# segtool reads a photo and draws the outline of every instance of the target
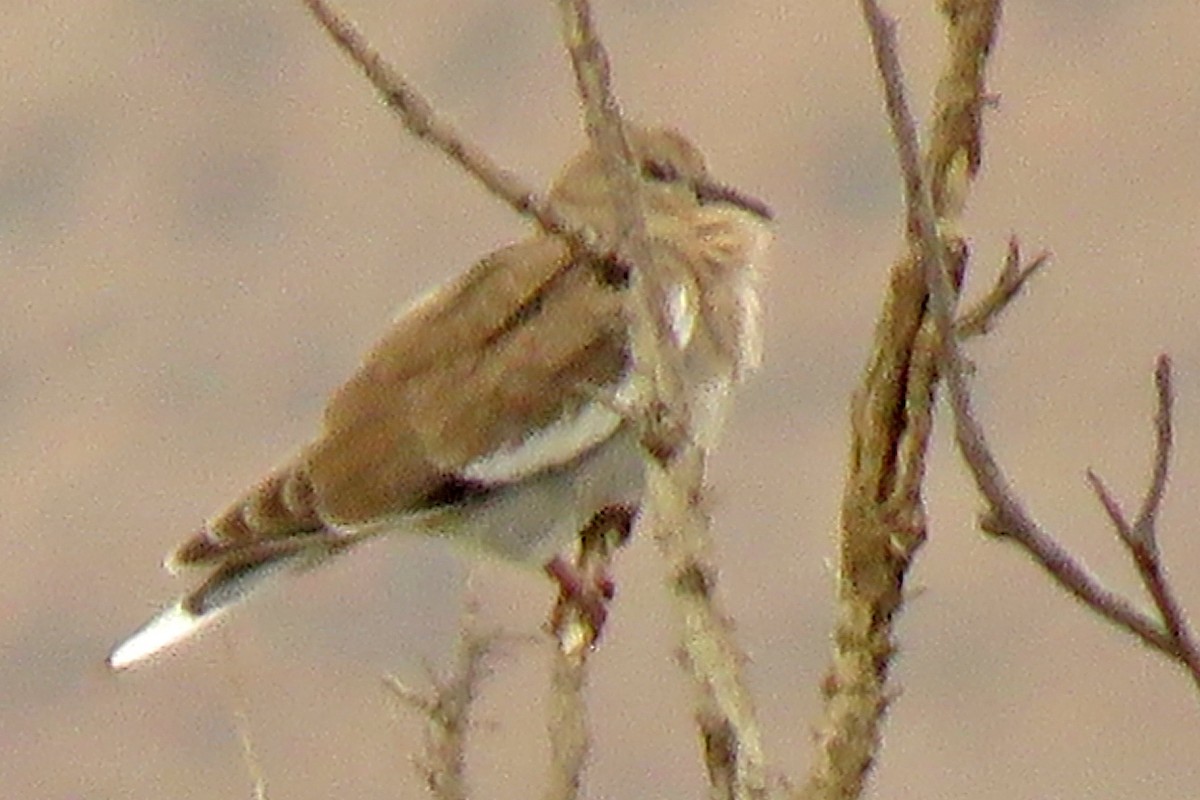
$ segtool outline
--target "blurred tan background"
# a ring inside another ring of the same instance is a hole
[[[245,710],[274,799],[418,797],[409,761],[419,728],[380,688],[384,671],[420,683],[424,663],[444,664],[460,610],[467,569],[451,554],[415,543],[385,543],[262,597],[216,632],[147,670],[114,678],[100,664],[109,647],[182,587],[158,568],[167,548],[314,430],[323,402],[403,301],[527,230],[514,215],[400,129],[295,1],[75,2],[7,3],[0,47],[0,787],[8,798],[247,797],[235,717]],[[1009,233],[1055,260],[992,338],[974,345],[979,405],[1001,456],[1038,517],[1118,589],[1138,587],[1082,477],[1091,465],[1132,505],[1148,474],[1153,357],[1172,352],[1178,374],[1178,459],[1162,525],[1165,554],[1182,601],[1200,617],[1200,320],[1200,6],[1192,0],[1047,0],[1009,4],[990,82],[1001,103],[988,117],[985,170],[970,212],[976,292],[1000,262]],[[637,119],[675,123],[703,145],[721,177],[774,203],[780,221],[768,290],[767,366],[743,394],[713,469],[726,601],[738,623],[773,760],[794,776],[806,769],[831,624],[830,564],[845,455],[846,401],[863,361],[900,225],[897,174],[856,2],[596,2],[625,109]],[[950,450],[944,416],[928,488],[934,534],[912,579],[923,591],[904,613],[895,703],[873,797],[1184,799],[1200,786],[1200,702],[1184,676],[1071,603],[1016,552],[982,538],[972,525],[977,506]],[[377,46],[502,162],[542,185],[582,142],[570,78],[548,2],[346,0],[343,5]],[[597,741],[586,796],[647,799],[700,796],[686,685],[672,663],[673,629],[654,547],[638,542],[619,558],[620,597],[590,687]],[[512,645],[486,688],[470,764],[478,798],[532,796],[546,755],[542,709],[544,650]],[[544,579],[503,565],[485,565],[469,580],[489,622],[534,635],[553,595]],[[916,104],[924,110],[941,50],[932,2],[893,2]]]

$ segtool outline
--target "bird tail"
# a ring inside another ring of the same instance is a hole
[[[302,568],[313,561],[313,554],[301,550],[283,554],[274,553],[238,563],[222,565],[199,587],[181,596],[173,603],[163,609],[142,627],[114,648],[107,660],[113,670],[126,670],[191,637],[218,619],[249,596],[269,578],[283,570]]]
[[[168,559],[166,567],[173,572],[188,569],[208,569],[210,575],[200,586],[178,598],[112,651],[107,661],[114,670],[126,669],[196,634],[252,594],[267,579],[284,570],[305,569],[352,545],[357,538],[325,525],[317,509],[310,480],[297,462],[277,470],[237,500],[231,507],[190,536]]]

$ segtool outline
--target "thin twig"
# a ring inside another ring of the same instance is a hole
[[[368,43],[351,22],[337,12],[323,0],[302,0],[335,42],[361,69],[382,97],[388,108],[396,114],[409,132],[421,140],[429,143],[459,164],[497,197],[508,203],[518,213],[533,220],[547,233],[562,236],[574,250],[581,252],[595,251],[595,238],[590,231],[581,229],[564,219],[543,197],[514,174],[500,167],[481,148],[467,140],[447,121],[437,114],[428,100]]]
[[[1027,265],[1021,267],[1021,255],[1018,241],[1015,236],[1010,238],[1004,265],[991,289],[968,309],[959,315],[955,325],[955,332],[960,341],[988,334],[1002,312],[1011,306],[1032,277],[1042,270],[1049,263],[1050,253],[1042,251]]]
[[[1132,554],[1144,584],[1154,601],[1166,629],[1179,647],[1181,655],[1200,687],[1200,656],[1197,644],[1187,626],[1180,606],[1169,587],[1162,568],[1156,526],[1159,510],[1166,493],[1173,442],[1173,395],[1171,375],[1171,363],[1168,356],[1161,354],[1156,365],[1155,380],[1157,399],[1157,410],[1155,418],[1155,456],[1151,480],[1136,519],[1129,527],[1130,533],[1125,542]]]
[[[930,282],[932,305],[942,331],[944,371],[959,449],[989,507],[981,519],[981,526],[986,532],[1011,539],[1022,547],[1066,590],[1109,620],[1133,633],[1149,646],[1170,654],[1174,646],[1153,621],[1119,596],[1105,588],[1034,521],[1010,487],[1010,483],[991,451],[982,428],[975,417],[967,382],[965,360],[951,334],[954,288],[943,270],[933,270]]]
[[[1165,490],[1171,437],[1169,372],[1165,362],[1160,362],[1157,377],[1160,399],[1154,474],[1136,522],[1129,523],[1112,495],[1094,473],[1089,473],[1089,480],[1120,537],[1126,543],[1162,618],[1161,623],[1135,608],[1129,601],[1108,589],[1037,524],[1016,495],[988,445],[984,431],[974,415],[967,377],[970,371],[954,336],[953,308],[958,294],[948,269],[940,262],[944,258],[936,249],[926,271],[933,314],[942,335],[942,367],[953,412],[957,445],[988,506],[979,523],[984,531],[1011,540],[1023,548],[1057,583],[1096,613],[1139,638],[1144,643],[1183,665],[1200,688],[1200,658],[1197,646],[1184,627],[1182,613],[1166,585],[1150,530]],[[924,204],[916,220],[909,220],[924,240],[932,241],[927,232],[934,226],[932,203]]]
[[[1155,453],[1152,475],[1136,519],[1130,522],[1102,480],[1089,469],[1087,477],[1122,543],[1129,553],[1145,589],[1152,599],[1158,612],[1161,632],[1170,640],[1171,649],[1168,654],[1182,664],[1200,689],[1200,644],[1187,625],[1184,613],[1166,577],[1159,552],[1156,524],[1158,512],[1164,499],[1168,481],[1171,452],[1173,448],[1173,397],[1170,358],[1163,354],[1158,359],[1155,372],[1157,407],[1155,418]]]
[[[712,560],[710,523],[700,507],[706,454],[691,435],[679,437],[676,432],[693,430],[683,382],[680,353],[669,346],[666,294],[644,232],[638,180],[622,130],[620,110],[611,90],[608,56],[595,30],[588,0],[557,0],[565,44],[574,66],[589,135],[604,161],[618,220],[618,256],[635,267],[631,325],[634,372],[649,389],[652,398],[646,409],[647,451],[645,506],[642,519],[651,528],[668,565],[670,580],[684,624],[683,646],[695,685],[699,691],[697,719],[704,743],[712,791],[729,798],[766,798],[766,769],[755,711],[742,674],[743,655],[734,642],[730,622],[719,609],[714,596],[717,570]],[[709,746],[718,739],[727,743],[724,747]],[[657,446],[668,440],[673,446]]]
[[[481,631],[474,620],[474,606],[468,608],[466,620],[462,626],[455,662],[448,674],[440,677],[431,676],[432,690],[424,692],[410,687],[393,676],[384,676],[384,686],[407,707],[417,712],[425,722],[423,756],[414,760],[429,792],[437,800],[465,800],[468,796],[465,777],[465,747],[471,721],[471,711],[482,682],[491,674],[487,661],[503,637],[495,631]]]
[[[991,450],[982,427],[974,415],[972,398],[967,383],[967,368],[953,336],[947,335],[944,340],[945,376],[949,401],[953,414],[956,440],[963,459],[988,507],[980,519],[980,529],[990,534],[1008,539],[1022,548],[1064,589],[1094,611],[1118,626],[1131,632],[1149,646],[1172,657],[1176,654],[1174,644],[1156,622],[1119,595],[1107,589],[1034,520],[1014,491]],[[1114,525],[1124,525],[1119,506],[1095,476],[1090,474],[1089,479]],[[943,308],[951,302],[944,297],[951,290],[946,280],[933,281],[935,305]],[[950,331],[946,315],[942,315],[943,331]]]
[[[1085,475],[1087,480],[1114,528],[1117,532],[1120,539],[1127,544],[1134,538],[1133,531],[1125,520],[1124,513],[1116,499],[1099,476],[1093,470],[1087,469]]]
[[[740,654],[732,644],[727,622],[713,607],[710,591],[696,591],[695,586],[712,587],[715,571],[707,561],[706,521],[694,505],[703,472],[703,453],[677,457],[671,470],[649,468],[647,497],[661,497],[660,513],[642,516],[686,523],[671,530],[702,530],[699,542],[673,535],[677,550],[687,556],[669,559],[678,566],[673,584],[687,605],[685,640],[700,652],[693,662],[704,667],[697,678],[742,735],[737,762],[739,786],[750,788],[752,797],[763,784],[761,748],[749,696],[740,677]],[[446,122],[438,118],[427,101],[363,39],[353,26],[321,0],[304,0],[307,6],[336,42],[359,66],[412,134],[435,145],[523,215],[532,216],[545,231],[565,237],[571,248],[591,253],[598,249],[594,234],[574,229],[547,203],[514,176],[500,169],[480,150],[470,145]],[[637,179],[628,163],[629,152],[620,129],[619,112],[609,90],[607,58],[594,31],[586,2],[562,2],[564,32],[588,111],[588,131],[608,166],[619,215],[620,244],[616,249],[627,264],[646,265],[651,260],[641,229]],[[658,353],[657,333],[667,325],[662,312],[668,305],[651,301],[663,291],[655,291],[653,270],[636,270],[632,335],[635,371],[647,377],[658,402],[649,405],[688,417],[672,352]],[[646,425],[650,442],[656,437],[653,426]],[[694,580],[695,575],[706,575],[706,581]]]
[[[1139,544],[1157,552],[1156,522],[1166,491],[1173,444],[1173,396],[1170,358],[1164,354],[1156,361],[1155,382],[1157,401],[1157,409],[1155,419],[1155,456],[1152,478],[1131,530]]]

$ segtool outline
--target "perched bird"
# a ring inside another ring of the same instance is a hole
[[[275,573],[310,567],[373,536],[397,533],[444,537],[517,561],[544,563],[599,515],[638,508],[643,486],[643,458],[637,430],[621,409],[636,406],[626,307],[630,269],[610,259],[575,258],[561,238],[540,233],[485,257],[468,272],[410,305],[327,405],[321,434],[181,544],[167,559],[167,569],[202,572],[204,579],[113,650],[107,662],[115,669],[127,668],[197,632]],[[757,276],[769,235],[767,206],[710,179],[700,151],[674,130],[630,128],[627,135],[641,175],[647,238],[668,285],[666,317],[680,352],[699,441],[710,447],[721,421],[729,388],[757,363],[759,355]],[[549,192],[552,203],[570,223],[593,230],[603,247],[616,244],[616,217],[598,152],[590,148],[569,162]]]

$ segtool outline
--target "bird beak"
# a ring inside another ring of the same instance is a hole
[[[709,181],[700,180],[695,182],[694,187],[697,198],[703,204],[712,204],[721,203],[733,205],[756,216],[765,221],[771,221],[774,217],[773,212],[765,202],[744,194],[729,186]]]

